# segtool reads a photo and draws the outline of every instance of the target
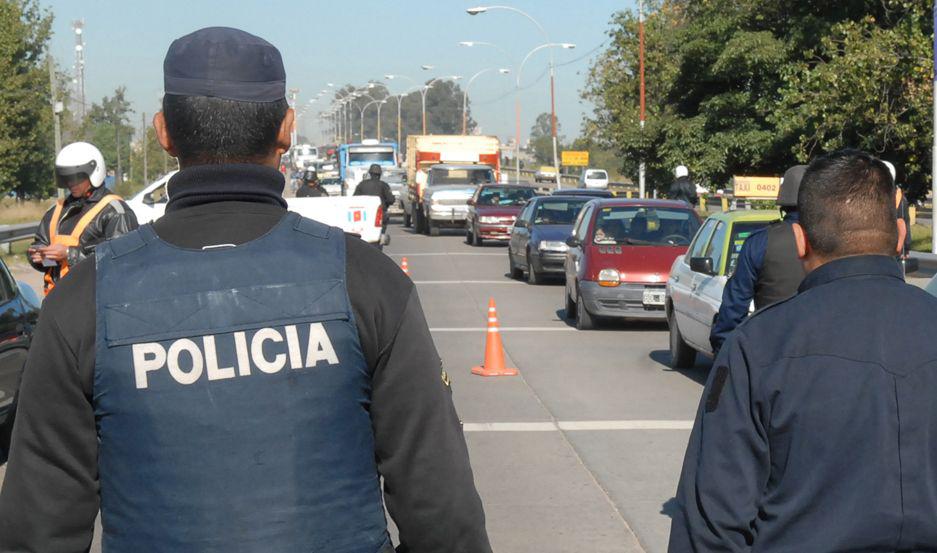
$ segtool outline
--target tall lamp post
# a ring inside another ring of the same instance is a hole
[[[553,55],[551,50],[550,62],[549,66],[550,70],[551,123],[552,143],[554,168],[557,176],[557,186],[559,187],[560,178],[559,175],[559,167],[557,129],[557,121],[555,103],[555,64]],[[516,13],[526,18],[530,21],[539,29],[547,43],[553,42],[542,25],[535,19],[525,12],[514,7],[501,5],[494,6],[479,6],[467,9],[466,12],[470,15],[476,15],[484,13],[490,10],[504,10]]]
[[[639,0],[638,4],[639,10],[639,21],[638,25],[639,33],[639,57],[640,99],[640,126],[641,134],[643,135],[645,123],[645,40],[644,19],[643,0]],[[643,156],[639,163],[639,198],[646,198],[646,185],[645,181],[646,169],[645,160]]]
[[[497,70],[500,74],[506,75],[510,73],[510,69],[504,68],[487,68],[481,70],[473,75],[468,81],[463,91],[462,116],[462,135],[467,135],[467,104],[468,90],[474,80],[480,76],[491,71]]]
[[[934,143],[932,149],[932,212],[937,204],[937,33],[935,33],[934,44],[934,62],[935,74],[933,86],[933,108],[934,112],[933,127],[933,137]],[[937,253],[937,214],[932,213],[932,253]],[[934,11],[934,22],[937,26],[937,11]],[[934,2],[934,10],[937,10],[937,1]]]
[[[422,134],[427,134],[427,126],[426,103],[426,95],[434,83],[444,80],[450,80],[457,81],[463,77],[456,75],[448,76],[434,78],[429,81],[420,89],[422,106]]]
[[[402,101],[403,97],[418,89],[419,86],[415,79],[404,75],[396,74],[388,74],[384,76],[386,80],[391,81],[395,79],[406,79],[414,84],[414,88],[403,93],[396,95],[395,97],[397,101],[397,140],[398,148],[401,148],[401,132],[402,116],[401,118]]]
[[[360,110],[360,138],[362,142],[365,138],[364,137],[364,114],[368,107],[376,104],[379,106],[384,103],[386,103],[386,98],[381,100],[373,99],[369,102],[364,105]],[[378,116],[377,127],[378,139],[380,139],[380,126],[379,115],[380,107],[378,107]]]

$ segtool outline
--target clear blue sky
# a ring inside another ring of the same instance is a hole
[[[170,41],[201,27],[221,25],[241,28],[273,42],[283,53],[289,87],[300,89],[300,101],[306,102],[330,81],[336,85],[361,84],[391,72],[419,79],[439,75],[472,75],[483,68],[506,65],[505,54],[491,48],[458,46],[459,40],[492,41],[508,51],[515,64],[544,39],[535,26],[520,15],[501,10],[475,16],[466,15],[464,9],[476,5],[475,0],[305,0],[251,1],[245,0],[41,0],[55,15],[52,52],[62,67],[69,69],[74,65],[74,36],[70,22],[79,18],[85,21],[86,94],[89,101],[97,101],[120,85],[126,86],[138,126],[141,112],[155,112],[162,92],[162,61]],[[553,41],[576,43],[576,50],[555,50],[557,66],[557,111],[563,134],[570,138],[578,135],[582,116],[592,108],[580,98],[590,62],[600,50],[593,50],[607,40],[608,23],[614,11],[634,8],[635,0],[510,0],[509,5],[522,9],[540,21]],[[478,77],[470,89],[474,117],[484,133],[508,137],[514,135],[513,75],[505,77],[493,72]],[[522,82],[522,130],[524,138],[538,113],[549,111],[548,53],[541,50],[524,67]],[[301,131],[318,139],[312,116],[302,123]],[[396,81],[389,85],[393,93],[409,85]],[[436,65],[432,72],[420,71],[421,64]]]

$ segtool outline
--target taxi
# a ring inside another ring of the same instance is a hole
[[[697,351],[709,356],[713,354],[709,339],[710,333],[721,304],[723,291],[728,279],[734,272],[742,246],[746,238],[758,230],[780,219],[780,212],[776,210],[738,210],[718,213],[710,216],[696,234],[685,255],[677,257],[669,271],[671,277],[667,280],[665,308],[670,334],[671,365],[675,368],[687,368],[694,365]]]

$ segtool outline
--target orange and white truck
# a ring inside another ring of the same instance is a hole
[[[426,187],[428,169],[436,164],[486,165],[494,169],[496,182],[500,181],[500,140],[494,136],[470,135],[409,135],[407,139],[406,161],[407,175],[407,193],[401,194],[404,213],[404,223],[414,223],[419,232],[425,225],[424,217],[423,194]]]

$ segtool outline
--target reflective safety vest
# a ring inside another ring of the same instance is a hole
[[[64,199],[58,200],[52,214],[49,230],[50,244],[59,244],[69,247],[78,247],[80,243],[80,237],[89,224],[113,201],[122,199],[119,195],[110,194],[105,196],[82,216],[70,234],[58,234],[58,227],[64,206]],[[48,295],[55,286],[52,269],[48,268],[44,275],[44,293]],[[70,270],[67,258],[59,263],[59,278],[66,276]]]
[[[341,231],[288,212],[268,234],[242,245],[187,249],[165,243],[149,225],[98,246],[96,253],[96,361],[93,384],[93,402],[99,438],[99,471],[104,551],[163,553],[282,552],[393,553],[386,525],[370,415],[371,373],[363,354],[345,283],[345,237]]]

